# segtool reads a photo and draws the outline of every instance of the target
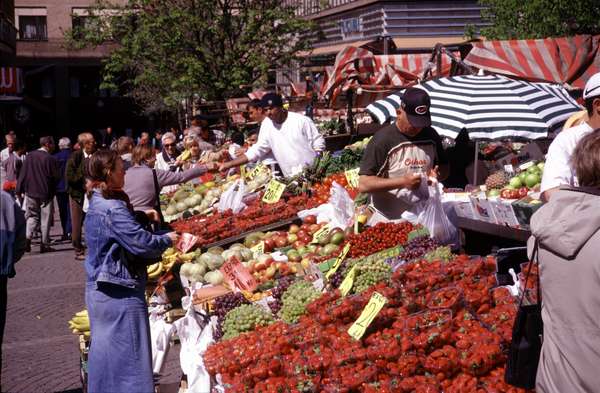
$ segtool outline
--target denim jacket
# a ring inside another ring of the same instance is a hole
[[[86,260],[87,282],[105,282],[138,289],[145,286],[146,279],[145,268],[140,276],[129,271],[125,254],[125,250],[134,255],[146,258],[154,258],[160,256],[166,248],[170,247],[172,242],[167,235],[155,235],[143,229],[140,224],[135,221],[133,214],[129,211],[125,202],[113,199],[105,199],[99,191],[94,191],[84,223],[88,253]]]

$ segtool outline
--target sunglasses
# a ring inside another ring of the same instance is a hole
[[[176,145],[175,143],[171,143],[169,144],[165,144],[162,146],[167,147],[172,147]]]

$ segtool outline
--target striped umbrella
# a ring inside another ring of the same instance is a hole
[[[431,107],[432,125],[440,135],[455,138],[462,129],[466,128],[471,139],[500,139],[510,137],[533,139],[545,137],[561,125],[573,113],[582,109],[561,86],[544,83],[535,83],[510,79],[499,75],[487,76],[459,76],[427,81],[417,86],[427,91],[431,98]],[[370,104],[366,109],[380,124],[396,117],[396,109],[400,106],[402,91]]]

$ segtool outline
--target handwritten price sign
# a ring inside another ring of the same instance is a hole
[[[377,292],[374,292],[369,301],[363,310],[359,317],[348,330],[349,335],[358,341],[363,336],[365,332],[368,327],[373,321],[388,300],[383,296]]]
[[[322,242],[320,241],[325,239],[329,236],[330,230],[329,225],[327,224],[322,227],[313,234],[313,238],[311,243],[316,244]]]
[[[356,267],[355,265],[348,273],[342,282],[339,287],[340,293],[341,291],[342,296],[346,296],[350,291],[353,285],[355,275],[355,271]]]
[[[257,288],[258,284],[247,268],[243,266],[241,262],[235,257],[231,257],[228,261],[224,263],[220,270],[223,275],[225,280],[230,287],[235,290],[252,292]]]
[[[359,168],[354,168],[356,169],[346,170],[345,172],[345,176],[349,185],[354,188],[358,188],[359,182]]]
[[[351,247],[351,243],[347,243],[340,254],[336,259],[334,264],[328,272],[327,271],[326,278],[328,279],[335,273],[343,261],[346,257]]]
[[[262,254],[264,254],[265,246],[265,245],[264,241],[260,241],[259,243],[249,249],[252,251],[255,258]]]
[[[264,195],[262,199],[263,202],[271,204],[276,203],[281,197],[286,187],[286,185],[282,183],[275,180],[271,180],[268,185]]]
[[[262,163],[258,163],[254,168],[254,169],[249,172],[245,172],[245,177],[247,180],[251,180],[255,178],[256,176],[262,172],[267,172],[270,170]]]

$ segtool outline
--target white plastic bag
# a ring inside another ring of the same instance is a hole
[[[204,365],[203,358],[204,353],[209,345],[213,343],[213,328],[216,322],[216,317],[213,317],[210,321],[203,319],[201,315],[198,315],[191,304],[191,299],[187,296],[182,299],[182,305],[187,308],[187,312],[185,316],[174,323],[179,338],[181,343],[180,356],[181,369],[187,377],[188,385],[187,393],[203,393],[211,391],[211,381],[210,376]]]
[[[170,341],[174,328],[172,324],[168,324],[158,312],[152,312],[149,317],[150,323],[151,342],[152,354],[152,362],[153,372],[156,374],[160,374],[164,365],[164,362],[168,354],[170,347]]]
[[[328,202],[312,209],[303,210],[297,213],[301,220],[310,215],[315,215],[317,218],[317,223],[327,222],[331,224],[331,228],[340,228],[344,229],[352,225],[353,225],[354,211],[354,202],[344,187],[333,181],[330,191],[330,197]]]
[[[244,196],[245,192],[245,185],[242,179],[237,179],[221,196],[218,205],[218,211],[222,212],[229,209],[231,209],[235,215],[246,207],[242,200]]]
[[[445,213],[442,205],[441,194],[443,191],[441,183],[435,182],[429,188],[429,198],[426,202],[424,208],[418,215],[417,222],[421,224],[428,229],[431,237],[441,244],[450,244],[456,242],[458,232],[456,228],[449,220]]]

